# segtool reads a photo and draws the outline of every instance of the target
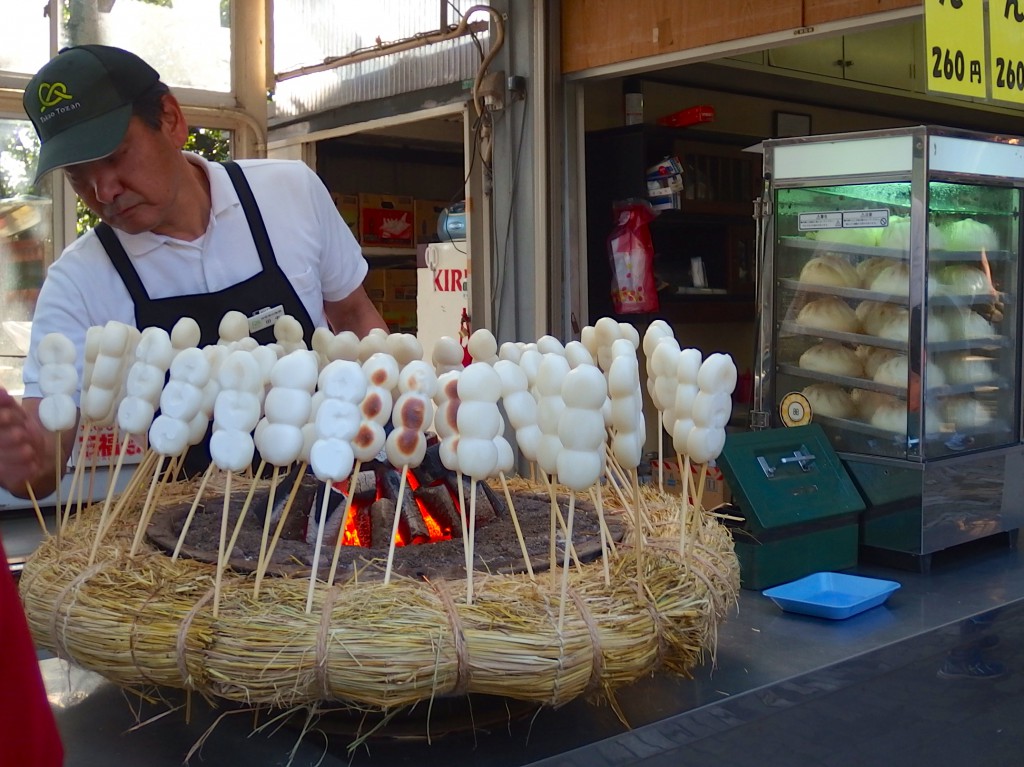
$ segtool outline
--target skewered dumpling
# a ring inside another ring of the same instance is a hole
[[[802,308],[797,317],[797,323],[813,328],[838,332],[859,332],[860,324],[853,309],[844,301],[835,297],[828,297],[811,301]]]
[[[842,388],[833,384],[821,383],[805,387],[802,392],[810,404],[812,412],[812,421],[814,415],[846,419],[855,417],[857,412],[856,407],[849,394]]]
[[[801,283],[833,287],[850,288],[857,288],[860,283],[857,271],[847,259],[840,255],[827,253],[811,259],[805,264],[801,271],[799,280]]]
[[[864,371],[862,361],[853,350],[836,341],[825,341],[809,348],[799,357],[799,368],[832,375],[858,377],[863,375]]]

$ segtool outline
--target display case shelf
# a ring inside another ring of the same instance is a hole
[[[826,373],[785,364],[780,364],[778,369],[780,373],[803,379],[833,384],[850,389],[860,389],[887,394],[905,399],[907,395],[907,387],[877,382],[871,379]],[[959,384],[948,384],[927,387],[925,394],[927,399],[1000,392],[1010,388],[1010,383],[1004,379],[994,379],[989,381]]]
[[[864,258],[878,257],[903,261],[908,261],[908,248],[891,248],[809,238],[805,236],[788,235],[780,237],[780,246],[810,251],[818,251]],[[946,262],[979,262],[984,258],[990,261],[1005,261],[1015,258],[1014,254],[1004,249],[982,250],[948,250],[932,249],[928,251],[928,260]]]

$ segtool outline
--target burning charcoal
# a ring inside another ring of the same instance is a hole
[[[480,528],[497,520],[497,510],[492,504],[487,490],[486,483],[478,481],[476,499],[476,527]],[[469,506],[471,502],[471,481],[470,477],[462,476],[463,490],[461,497],[465,499],[467,520],[469,515]],[[455,498],[460,498],[456,475],[450,475],[445,481]]]
[[[301,540],[305,534],[306,520],[319,490],[323,485],[311,473],[302,475],[300,486],[292,503],[292,507],[282,532],[282,537],[287,540]],[[279,483],[275,491],[275,500],[271,515],[271,524],[276,525],[280,518],[291,494],[294,484],[298,477],[298,467],[296,467]],[[265,502],[261,511],[265,514]]]
[[[342,497],[342,501],[329,509],[327,519],[324,526],[323,545],[334,545],[343,528],[345,512],[344,494],[336,493]],[[314,516],[310,515],[306,533],[307,545],[314,546],[316,542],[318,521],[314,521]],[[318,511],[316,517],[320,517]],[[332,490],[332,494],[337,492]]]
[[[358,505],[369,505],[376,498],[377,488],[376,474],[372,471],[361,471],[352,484],[353,502]]]
[[[478,487],[483,487],[483,491],[494,512],[496,517],[499,518],[507,516],[507,506],[504,498],[496,493],[487,482],[479,482]]]
[[[439,443],[428,445],[423,460],[420,465],[412,470],[420,486],[433,485],[444,479],[451,473],[442,463],[439,456]]]
[[[445,534],[449,534],[453,537],[461,537],[461,525],[457,506],[446,485],[438,486],[422,486],[416,489],[414,495],[419,502],[435,520]]]
[[[372,548],[388,548],[390,541],[391,531],[393,527],[395,512],[395,502],[386,498],[380,498],[370,506],[371,532],[370,544]]]

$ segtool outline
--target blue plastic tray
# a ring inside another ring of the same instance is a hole
[[[795,581],[763,590],[763,595],[770,598],[785,611],[832,619],[844,619],[884,603],[893,592],[901,587],[898,582],[834,572],[818,572]]]

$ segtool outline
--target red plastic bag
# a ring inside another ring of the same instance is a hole
[[[608,251],[611,269],[611,296],[615,313],[622,314],[658,312],[659,304],[654,275],[654,250],[648,224],[657,215],[647,201],[632,200],[614,205],[616,225],[608,236]]]

